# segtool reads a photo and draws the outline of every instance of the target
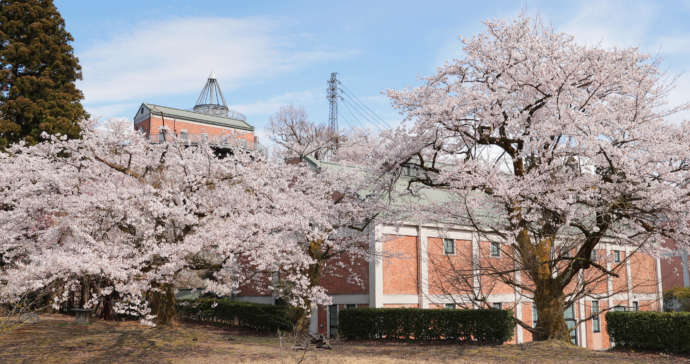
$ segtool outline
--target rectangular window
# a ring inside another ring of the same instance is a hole
[[[632,306],[633,310],[634,311],[639,311],[639,306],[638,301],[634,301],[632,302],[633,308]]]
[[[593,332],[596,333],[600,332],[600,328],[599,309],[599,301],[592,301],[591,304],[592,317],[593,322],[592,326],[593,328]]]
[[[624,306],[623,306],[617,305],[619,306],[615,306],[613,309],[614,312],[625,312],[626,310]]]
[[[590,258],[591,261],[594,262],[597,260],[597,252],[596,250],[592,250]]]
[[[166,126],[163,126],[159,127],[159,142],[165,142],[166,140],[166,136],[168,129]]]
[[[345,308],[347,309],[356,308],[356,304],[345,304]]]
[[[493,257],[499,257],[500,255],[500,243],[496,242],[491,242],[490,252],[490,256]]]
[[[448,309],[455,309],[456,307],[457,306],[453,303],[447,303],[449,304],[445,304],[445,308]]]
[[[189,133],[185,130],[182,130],[180,135],[183,142],[187,142],[189,137],[188,134]]]
[[[443,239],[443,243],[444,253],[446,255],[455,255],[455,241],[452,239]]]
[[[328,318],[329,328],[328,333],[330,338],[336,338],[338,330],[338,307],[337,303],[332,305],[328,306]]]
[[[532,326],[534,329],[537,325],[538,317],[538,313],[537,308],[535,303],[532,303]]]
[[[617,263],[621,262],[620,250],[614,250],[613,252],[614,258],[614,262]]]
[[[502,303],[500,302],[496,302],[492,303],[492,308],[495,309],[501,310],[502,308]]]

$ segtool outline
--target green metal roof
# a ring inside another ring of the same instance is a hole
[[[254,131],[254,127],[244,121],[231,118],[207,114],[186,110],[152,104],[146,103],[142,104],[150,111],[152,115],[168,116],[192,121],[212,125],[228,127],[250,131]]]
[[[410,177],[402,176],[396,182],[391,195],[393,203],[402,206],[406,205],[411,208],[426,208],[436,205],[447,206],[458,206],[454,211],[454,220],[450,220],[439,217],[441,219],[433,222],[457,224],[460,223],[469,224],[467,212],[464,209],[464,197],[455,192],[440,188],[423,187],[417,191],[416,195],[407,194],[406,190]],[[480,224],[494,224],[498,221],[499,211],[492,206],[491,202],[487,200],[483,206],[473,212],[473,219]],[[359,170],[364,174],[368,173],[365,169],[360,167],[331,162],[319,161],[309,156],[304,159],[313,167],[319,169],[326,168]],[[475,191],[470,194],[475,198],[482,198],[485,194]],[[361,196],[367,195],[370,191],[360,191]],[[383,220],[388,219],[384,215]]]

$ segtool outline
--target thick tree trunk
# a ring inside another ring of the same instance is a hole
[[[155,323],[161,325],[168,325],[177,319],[176,302],[174,292],[174,288],[170,283],[157,286],[158,290],[152,290],[148,292],[147,297],[148,302],[151,308],[151,314],[157,316],[154,320]]]
[[[88,302],[90,295],[89,279],[86,275],[82,277],[81,290],[80,304],[80,308],[85,308],[87,302]]]
[[[570,342],[570,335],[564,318],[565,298],[561,284],[554,276],[550,262],[551,253],[553,248],[553,238],[544,238],[533,244],[527,230],[522,230],[517,237],[518,246],[521,253],[521,262],[533,280],[535,286],[534,299],[537,311],[537,324],[533,337],[533,341],[554,340],[560,340]]]
[[[295,326],[294,334],[295,336],[295,346],[298,347],[304,348],[306,349],[311,342],[311,339],[309,331],[310,317],[310,310],[304,309],[301,310]]]
[[[312,312],[311,300],[307,299],[305,301],[305,309],[301,310],[295,326],[295,346],[306,348],[311,344],[311,337],[309,333],[310,314],[317,314],[317,312]],[[315,263],[310,265],[307,272],[309,278],[310,288],[315,286],[320,282],[321,268],[323,257],[322,252],[321,252],[323,241],[310,242],[308,249],[309,256],[315,259]]]
[[[560,340],[570,342],[570,334],[564,318],[565,300],[562,290],[556,286],[556,282],[548,281],[546,282],[537,283],[537,289],[534,296],[537,312],[538,321],[533,337],[534,341],[553,340]]]

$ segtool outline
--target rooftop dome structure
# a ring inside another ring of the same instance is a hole
[[[229,110],[214,72],[211,72],[199,96],[193,109],[196,112],[212,115],[227,117]]]
[[[229,109],[226,102],[214,72],[211,72],[199,96],[193,109],[194,112],[223,117],[246,122],[246,117],[240,113]]]

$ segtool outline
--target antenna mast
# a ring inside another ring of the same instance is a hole
[[[332,72],[329,81],[328,79],[327,98],[329,101],[329,129],[333,136],[337,135],[338,131],[338,107],[337,103],[338,95],[338,87],[337,72]]]

